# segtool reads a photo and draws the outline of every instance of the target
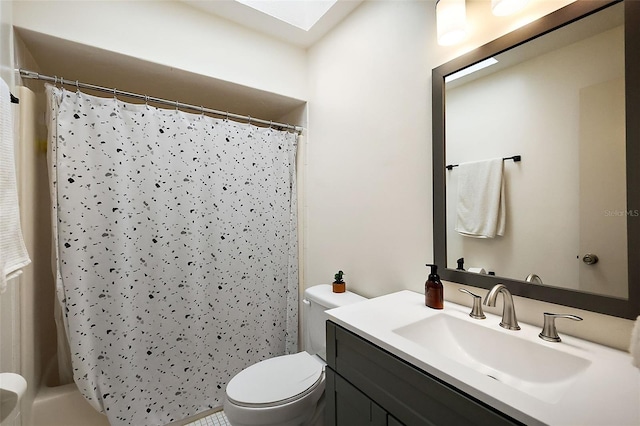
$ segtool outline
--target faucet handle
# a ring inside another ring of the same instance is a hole
[[[539,336],[541,339],[552,342],[560,342],[561,340],[557,332],[555,324],[555,318],[564,318],[571,319],[577,321],[582,321],[582,318],[574,315],[564,314],[557,314],[544,312],[544,321],[543,328]]]
[[[459,291],[471,295],[473,298],[473,305],[472,310],[469,315],[471,317],[475,319],[485,319],[486,317],[484,314],[481,303],[482,303],[482,297],[471,292],[463,288],[459,288]]]

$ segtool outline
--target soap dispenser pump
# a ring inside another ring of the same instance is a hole
[[[435,309],[443,309],[444,302],[443,299],[443,286],[437,273],[437,265],[431,264],[427,264],[425,265],[431,267],[431,271],[425,284],[425,304],[429,307]]]

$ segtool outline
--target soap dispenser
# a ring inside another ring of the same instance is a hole
[[[425,284],[425,304],[429,307],[435,309],[443,309],[444,302],[443,299],[443,286],[437,273],[437,265],[431,264],[425,265],[431,267],[431,272]]]

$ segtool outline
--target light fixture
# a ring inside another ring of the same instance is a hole
[[[491,0],[492,13],[497,16],[505,16],[510,15],[519,11],[525,6],[528,0]]]
[[[466,13],[465,0],[436,0],[436,19],[438,44],[446,46],[455,44],[463,40],[466,36]]]

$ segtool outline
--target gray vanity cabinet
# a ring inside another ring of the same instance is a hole
[[[405,425],[485,425],[489,426],[523,424],[511,418],[417,368],[328,320],[327,327],[326,413],[325,422],[326,426]]]
[[[332,392],[327,392],[327,396],[331,395],[335,396],[333,408],[334,416],[334,423],[328,422],[324,424],[354,425],[369,426],[384,426],[388,425],[387,417],[388,413],[367,396],[337,374],[332,369],[326,369],[326,390],[332,389]]]

